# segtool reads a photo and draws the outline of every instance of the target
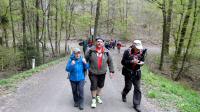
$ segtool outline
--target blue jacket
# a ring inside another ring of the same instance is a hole
[[[84,71],[85,70],[89,69],[89,64],[87,63],[88,64],[84,64],[82,60],[84,58],[80,57],[79,59],[76,59],[74,53],[70,56],[70,60],[69,58],[66,68],[66,71],[69,72],[69,76],[70,74],[69,79],[72,81],[78,81],[85,80],[85,76]],[[71,63],[74,59],[75,63],[74,65],[71,65]]]

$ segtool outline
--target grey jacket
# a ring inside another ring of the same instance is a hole
[[[89,71],[92,72],[92,73],[97,75],[104,74],[107,72],[107,66],[109,67],[109,71],[112,73],[114,73],[114,68],[112,59],[110,53],[108,49],[104,48],[105,50],[103,56],[101,68],[99,71],[98,66],[98,58],[96,52],[97,54],[96,50],[96,46],[94,46],[92,47],[86,51],[86,53],[85,57],[88,62],[89,62],[90,66]]]

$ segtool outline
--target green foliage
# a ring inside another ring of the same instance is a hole
[[[153,98],[157,100],[160,104],[162,106],[167,109],[168,108],[176,108],[180,110],[182,112],[199,112],[200,110],[200,95],[198,92],[194,91],[188,87],[182,85],[177,82],[174,82],[163,77],[157,75],[149,71],[147,67],[145,66],[143,69],[143,74],[142,79],[144,80],[145,84],[146,87],[149,88],[147,94],[149,98]]]
[[[119,37],[121,39],[127,41],[127,40],[131,40],[131,33],[129,32],[124,32],[120,34]]]
[[[17,53],[15,53],[13,48],[5,48],[0,46],[0,62],[1,70],[6,68],[7,69],[15,68],[20,61],[21,61],[22,53],[23,52],[17,51],[15,52]]]
[[[81,15],[77,15],[75,16],[76,20],[75,18],[76,22],[75,20],[76,27],[80,29],[80,30],[77,31],[82,32],[83,32],[87,31],[90,25],[90,22],[94,20],[91,20],[91,15],[88,13],[84,13],[84,15],[80,16]]]
[[[156,94],[155,91],[149,91],[148,93],[148,97],[151,98],[156,98]]]

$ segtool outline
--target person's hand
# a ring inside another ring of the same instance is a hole
[[[110,78],[112,79],[114,74],[112,73],[110,73]]]
[[[70,76],[70,75],[68,73],[67,78],[68,80]]]
[[[134,58],[131,62],[135,64],[136,64],[140,61],[139,60]]]
[[[73,61],[72,59],[71,65],[74,65],[75,63],[74,59]]]
[[[85,65],[87,63],[85,58],[82,59],[82,60]]]
[[[142,60],[139,64],[138,62],[138,65],[144,65],[144,62]]]

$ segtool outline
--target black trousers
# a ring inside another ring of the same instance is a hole
[[[74,103],[79,104],[79,106],[83,107],[84,103],[84,87],[85,81],[83,80],[79,81],[69,81],[71,82],[71,86],[73,95]]]
[[[141,92],[140,85],[141,79],[140,81],[141,77],[141,71],[136,71],[138,72],[135,72],[124,75],[125,84],[124,88],[122,92],[122,95],[125,96],[128,94],[132,87],[132,83],[134,87],[133,96],[133,105],[140,105],[141,99]]]

